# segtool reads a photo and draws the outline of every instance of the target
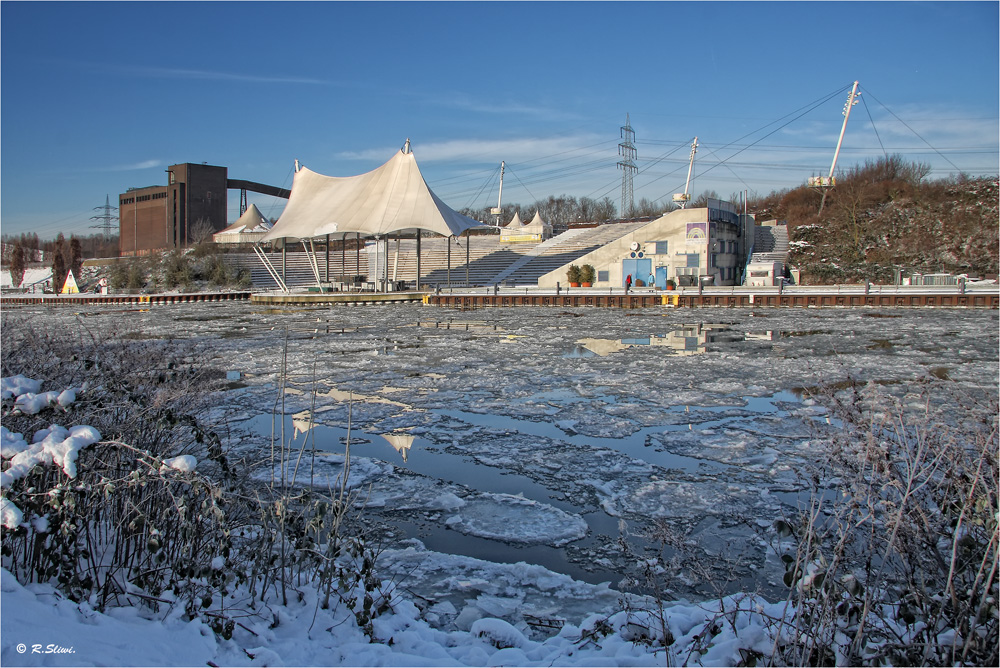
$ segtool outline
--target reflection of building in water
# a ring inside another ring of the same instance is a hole
[[[453,330],[476,331],[482,331],[493,332],[500,331],[497,325],[488,323],[481,321],[450,321],[419,321],[414,325],[420,328],[427,328]],[[413,325],[404,325],[408,327]]]
[[[691,355],[705,353],[705,345],[713,343],[738,342],[748,339],[750,335],[735,331],[725,325],[711,324],[682,325],[677,329],[664,334],[656,334],[646,337],[615,339],[603,339],[591,338],[581,339],[576,342],[600,357],[635,346],[661,346],[667,348],[670,354]]]
[[[412,445],[415,438],[412,434],[401,433],[380,434],[390,445],[400,453],[404,462],[408,460],[408,452]]]

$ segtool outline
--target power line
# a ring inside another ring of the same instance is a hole
[[[792,123],[835,96],[841,93],[849,87],[844,86],[831,93],[788,114],[768,124],[757,130],[750,132],[717,150],[721,150],[789,117],[798,114],[765,135],[757,142],[753,142],[729,156],[731,158],[748,149]],[[720,161],[702,172],[703,175],[716,167],[726,162],[729,158]],[[667,196],[665,195],[653,201],[658,201]],[[713,154],[719,152],[714,150]]]
[[[891,115],[908,129],[918,138],[922,141],[938,155],[960,172],[964,171],[958,167],[948,158],[933,146],[904,121],[897,116],[894,112],[876,98],[865,88],[865,94],[869,96],[878,103]]]
[[[513,170],[508,169],[514,177],[525,190],[535,203],[539,201],[521,180],[517,174],[513,172]]]
[[[471,208],[472,203],[476,201],[481,195],[485,189],[489,186],[489,192],[492,193],[492,186],[500,172],[500,166],[498,165],[490,174],[486,181],[484,182],[476,192],[469,200],[465,208]]]
[[[864,107],[871,123],[873,130],[874,131],[879,144],[885,157],[889,157],[882,142],[876,127],[869,108],[868,107],[864,96],[860,96]]]

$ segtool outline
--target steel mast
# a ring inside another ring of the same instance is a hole
[[[626,119],[626,124],[620,128],[622,140],[619,144],[619,155],[623,158],[616,165],[623,170],[622,181],[621,208],[622,207],[621,215],[622,219],[631,217],[634,209],[633,198],[633,176],[638,170],[635,161],[637,154],[634,142],[635,134],[630,124],[630,118],[627,112]]]
[[[98,221],[99,224],[90,226],[93,229],[98,229],[102,230],[105,240],[111,239],[113,226],[113,221],[118,221],[119,217],[111,212],[119,209],[110,205],[109,195],[106,195],[106,201],[105,205],[93,208],[96,211],[100,211],[103,213],[91,217],[91,220]]]
[[[505,168],[505,161],[501,161],[500,172],[500,177],[498,199],[497,207],[496,207],[490,212],[496,216],[496,224],[498,228],[501,227],[500,222],[500,217],[502,214],[501,202],[502,198],[502,194],[503,180]]]
[[[688,161],[688,176],[687,181],[684,182],[684,191],[680,198],[674,194],[674,202],[681,202],[681,208],[683,209],[687,208],[687,203],[691,201],[691,172],[694,171],[694,157],[698,150],[698,139],[696,136],[693,142],[691,142],[691,157]]]
[[[829,174],[825,182],[821,182],[813,185],[817,185],[823,188],[823,195],[819,211],[821,214],[825,204],[825,200],[830,188],[835,184],[834,177],[834,172],[841,148],[850,114],[852,107],[857,104],[859,82],[855,81],[846,103],[843,111],[844,119]]]

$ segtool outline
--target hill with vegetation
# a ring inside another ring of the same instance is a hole
[[[828,284],[857,282],[892,283],[898,269],[905,275],[913,273],[940,273],[963,274],[979,278],[996,276],[998,272],[998,177],[970,178],[962,176],[928,182],[929,166],[906,162],[896,155],[858,165],[839,176],[835,187],[829,190],[824,203],[822,192],[805,186],[773,193],[748,205],[758,220],[777,219],[787,221],[790,243],[789,264],[801,269],[803,284]]]

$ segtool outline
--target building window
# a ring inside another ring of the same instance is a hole
[[[603,271],[597,271],[597,279],[600,283],[600,281],[605,281],[603,282],[609,281],[609,273],[608,269]]]
[[[659,255],[666,254],[668,253],[668,241],[655,241],[655,253]]]
[[[168,170],[169,177],[168,178],[168,184],[170,185],[174,185],[175,183],[175,175],[173,171],[172,170]]]
[[[700,254],[696,253],[688,253],[687,256],[687,261],[686,266],[696,268],[700,266]]]

